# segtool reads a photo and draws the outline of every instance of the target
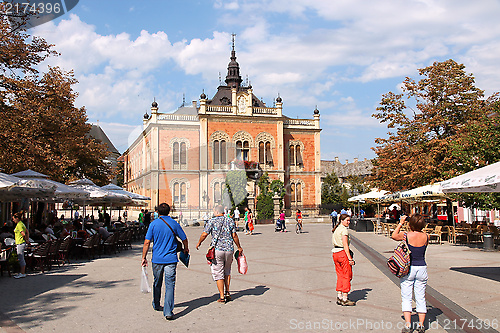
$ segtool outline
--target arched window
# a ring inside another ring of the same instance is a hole
[[[236,158],[240,160],[247,161],[249,160],[249,150],[250,150],[248,141],[237,141],[236,144]]]
[[[187,204],[187,184],[184,182],[176,182],[173,184],[172,191],[172,203],[177,207],[185,207]]]
[[[301,145],[299,144],[291,144],[289,148],[289,154],[290,166],[297,166],[302,167],[303,165],[302,155],[301,150]]]
[[[301,183],[297,183],[296,186],[296,201],[297,203],[301,203],[302,201],[302,185]]]
[[[226,141],[224,140],[216,140],[214,141],[213,142],[213,159],[214,169],[218,169],[223,167],[226,163]]]
[[[179,159],[180,155],[179,150],[180,152],[180,147],[179,142],[174,142],[173,147],[173,161],[174,165],[178,165],[180,161]]]
[[[271,166],[273,166],[273,162],[271,148],[271,143],[269,142],[259,142],[259,163]]]
[[[187,160],[186,156],[187,154],[186,147],[186,143],[184,142],[183,141],[180,145],[180,164],[184,164],[183,165],[187,164]]]
[[[290,187],[291,191],[290,193],[291,199],[291,203],[294,204],[296,203],[296,196],[295,185],[293,182]]]

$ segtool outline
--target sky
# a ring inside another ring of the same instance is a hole
[[[341,162],[374,157],[375,138],[387,136],[388,129],[372,116],[385,93],[391,92],[400,93],[403,80],[407,77],[419,79],[418,70],[439,61],[451,59],[464,64],[467,72],[475,76],[477,85],[488,96],[500,89],[500,19],[500,2],[496,0],[380,0],[374,1],[352,0],[166,0],[131,1],[127,0],[80,0],[76,7],[58,19],[30,29],[30,33],[45,38],[62,55],[45,61],[42,66],[58,66],[67,71],[73,70],[78,83],[73,88],[79,93],[75,106],[86,108],[89,121],[101,126],[120,153],[124,152],[137,136],[145,112],[150,113],[151,103],[156,100],[161,112],[172,112],[182,104],[184,95],[187,104],[198,99],[203,90],[211,99],[219,86],[219,75],[225,78],[231,50],[231,34],[236,34],[235,47],[242,77],[249,80],[256,96],[270,106],[279,93],[283,100],[283,113],[291,118],[312,119],[314,108],[319,108],[321,117],[321,158],[329,161],[338,156]]]

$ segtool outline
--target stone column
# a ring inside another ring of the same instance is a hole
[[[274,220],[277,220],[278,216],[279,218],[280,210],[280,197],[275,195],[274,197],[273,195],[274,212]]]

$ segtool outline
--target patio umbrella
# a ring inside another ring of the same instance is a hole
[[[38,184],[42,184],[47,187],[54,189],[54,193],[52,197],[38,198],[34,199],[41,201],[62,202],[66,200],[85,199],[89,197],[88,193],[79,189],[48,179],[48,176],[28,169],[24,171],[13,174],[13,176],[19,177],[19,178],[32,180]]]
[[[447,180],[440,183],[441,189],[444,193],[471,192],[500,192],[500,161],[495,163]]]
[[[151,198],[149,197],[138,194],[128,191],[124,190],[123,188],[118,186],[114,184],[110,184],[103,186],[100,188],[108,191],[112,191],[115,193],[119,193],[128,196],[132,199],[137,200],[151,200]]]
[[[438,182],[438,184],[432,184],[405,191],[399,192],[400,200],[410,203],[413,203],[419,201],[437,199],[442,199],[447,197],[442,191],[440,186]]]
[[[104,189],[103,189],[96,185],[89,179],[84,178],[70,183],[70,186],[84,191],[88,193],[89,198],[85,200],[78,199],[77,201],[86,203],[90,205],[122,204],[126,204],[130,202],[131,198],[129,196]]]
[[[373,189],[370,192],[353,197],[349,198],[348,201],[353,202],[359,202],[363,201],[364,202],[377,203],[377,213],[379,217],[377,221],[378,224],[380,220],[379,205],[380,203],[382,198],[388,194],[390,192],[383,190]]]
[[[2,202],[19,201],[24,198],[50,198],[54,193],[55,189],[53,185],[44,184],[32,179],[23,179],[10,175],[4,173],[0,173],[0,201]]]

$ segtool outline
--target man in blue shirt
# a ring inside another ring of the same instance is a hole
[[[335,226],[337,222],[337,218],[338,214],[335,209],[334,209],[331,214],[332,224],[332,228],[335,228]]]
[[[153,242],[152,259],[152,266],[154,278],[153,291],[153,308],[157,311],[161,311],[160,302],[163,276],[165,273],[165,292],[163,314],[168,321],[174,319],[173,308],[174,310],[174,292],[175,286],[176,270],[178,259],[176,250],[177,246],[176,235],[182,240],[183,246],[183,250],[187,255],[189,252],[187,237],[179,224],[169,216],[170,206],[165,203],[161,203],[158,207],[159,218],[154,220],[149,226],[144,242],[141,266],[147,266],[148,262],[146,258],[151,242]]]

